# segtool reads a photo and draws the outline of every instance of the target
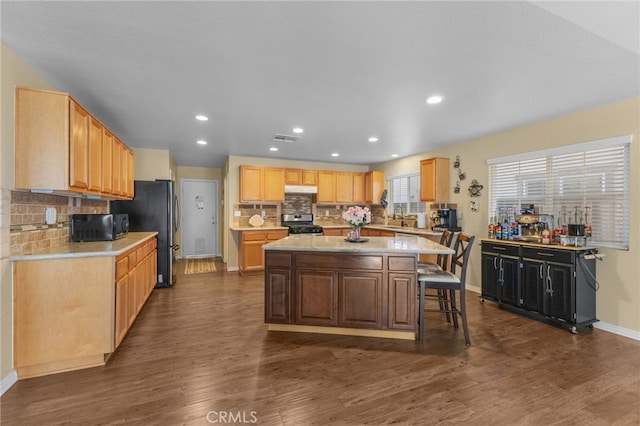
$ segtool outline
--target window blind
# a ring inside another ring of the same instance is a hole
[[[390,192],[389,196],[390,202],[389,207],[392,213],[397,208],[402,208],[404,214],[414,214],[427,211],[424,203],[420,201],[420,173],[411,173],[404,175],[391,177],[387,181],[387,186]]]
[[[567,146],[560,149],[521,154],[516,157],[489,160],[489,217],[499,217],[512,212],[520,214],[520,204],[533,204],[540,208],[540,212],[554,217],[554,225],[573,223],[589,223],[592,227],[592,244],[601,246],[628,250],[629,240],[629,163],[631,136]]]

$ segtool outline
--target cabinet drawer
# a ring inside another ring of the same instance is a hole
[[[267,240],[269,241],[273,241],[278,240],[284,238],[288,236],[288,231],[270,231],[268,232],[267,233]]]
[[[537,260],[547,261],[559,263],[570,264],[574,262],[574,252],[567,250],[560,250],[548,249],[536,247],[523,247],[522,257]]]
[[[242,235],[242,240],[245,241],[263,241],[266,239],[265,232],[261,231],[262,232],[243,232]]]
[[[497,254],[511,256],[520,256],[520,246],[516,245],[503,244],[483,241],[481,245],[482,245],[482,253],[488,253]]]
[[[129,263],[133,268],[137,263],[137,250],[133,249],[135,250],[131,250],[128,254],[129,259]]]
[[[124,256],[116,261],[116,281],[123,277],[124,276],[128,273],[128,256]]]
[[[391,271],[416,271],[416,258],[412,256],[405,256],[403,257],[389,257],[388,262],[388,269]]]
[[[266,257],[266,267],[280,267],[291,268],[291,254],[279,253],[268,253]]]
[[[296,267],[300,269],[304,268],[317,269],[325,268],[333,270],[343,269],[348,270],[352,269],[375,270],[383,270],[383,256],[379,255],[332,255],[321,253],[323,254],[296,254]]]

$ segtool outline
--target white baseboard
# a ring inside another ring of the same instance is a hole
[[[0,385],[0,395],[2,395],[14,385],[17,381],[18,380],[16,371],[14,370],[1,380]]]
[[[601,321],[594,323],[594,328],[613,333],[621,336],[640,341],[640,332],[622,327],[606,323]]]
[[[239,271],[239,267],[237,266],[228,266],[227,269],[228,272],[232,272]]]

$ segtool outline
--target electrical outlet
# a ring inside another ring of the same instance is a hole
[[[325,212],[325,216],[329,216],[330,213],[329,210],[326,210]]]
[[[264,217],[266,216],[266,211],[264,210],[261,211],[261,216]]]
[[[57,220],[57,213],[55,208],[51,207],[49,208],[45,208],[45,223],[48,225],[56,224]]]
[[[241,215],[241,211],[234,211],[234,216],[236,217],[240,217]]]

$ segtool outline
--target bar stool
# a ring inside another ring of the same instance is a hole
[[[468,260],[472,245],[475,237],[460,233],[457,238],[454,248],[455,252],[451,260],[449,270],[426,271],[426,272],[418,275],[419,291],[419,315],[418,320],[419,324],[418,337],[419,341],[423,338],[424,328],[424,312],[441,312],[444,301],[441,301],[441,309],[425,309],[425,293],[426,289],[435,289],[449,294],[449,299],[445,307],[445,312],[452,314],[454,328],[458,329],[458,320],[457,315],[461,316],[466,345],[470,345],[470,340],[468,330],[466,311],[465,285]],[[456,274],[457,266],[461,268],[459,278]],[[459,307],[456,301],[456,292],[459,292]]]
[[[422,274],[435,271],[440,271],[448,269],[450,255],[446,254],[437,254],[436,263],[417,263],[417,273]],[[436,295],[425,295],[426,298],[437,299],[439,303],[441,311],[445,313],[447,322],[451,323],[451,316],[447,309],[447,294],[442,290],[437,290]],[[448,230],[444,230],[438,243],[447,247],[451,247],[454,235],[454,232]]]

